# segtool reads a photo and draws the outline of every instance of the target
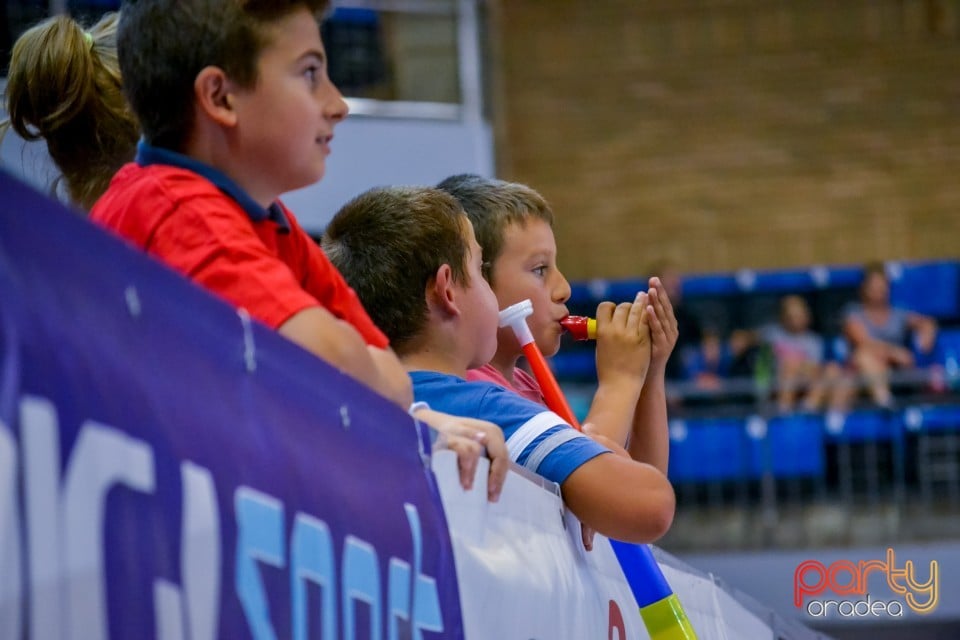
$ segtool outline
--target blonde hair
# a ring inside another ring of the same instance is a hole
[[[123,95],[116,45],[118,13],[110,12],[88,31],[70,17],[57,15],[34,26],[20,36],[13,47],[6,90],[6,104],[9,120],[0,125],[0,137],[10,126],[25,140],[45,139],[51,157],[61,172],[71,200],[87,211],[107,188],[114,173],[126,162],[132,160],[139,135],[139,126]]]

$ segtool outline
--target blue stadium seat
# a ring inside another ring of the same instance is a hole
[[[790,293],[801,293],[813,290],[816,286],[814,276],[811,270],[807,269],[799,270],[789,270],[765,271],[756,273],[754,283],[751,291],[758,294],[767,293],[785,294]]]
[[[673,420],[670,426],[670,453],[669,476],[672,481],[702,483],[706,482],[743,480],[759,477],[761,472],[750,440],[747,435],[745,420],[737,418],[721,418],[719,419]]]
[[[946,367],[951,359],[955,361],[960,358],[960,328],[948,328],[942,329],[938,332],[936,349],[936,360]],[[947,371],[949,376],[957,372]]]
[[[899,439],[902,432],[899,427],[899,420],[895,419],[891,413],[877,409],[854,411],[845,415],[827,415],[824,423],[827,442],[854,443],[887,441]]]
[[[951,405],[928,405],[908,407],[902,412],[903,427],[908,431],[933,433],[937,432],[960,431],[960,405],[949,404]]]
[[[708,274],[710,275],[691,276],[684,279],[682,285],[682,292],[685,297],[727,295],[733,295],[740,292],[740,287],[734,274]]]
[[[891,301],[894,305],[904,307],[940,319],[960,319],[960,262],[938,262],[895,265],[891,282]]]
[[[767,443],[770,461],[769,469],[777,478],[806,477],[821,477],[825,471],[824,441],[823,420],[821,416],[809,414],[792,414],[773,418],[767,424]]]
[[[859,266],[833,266],[828,268],[828,278],[825,287],[858,287],[863,278],[863,269]]]

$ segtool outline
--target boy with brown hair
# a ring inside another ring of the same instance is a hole
[[[666,364],[677,338],[677,324],[669,299],[658,278],[649,279],[649,297],[619,304],[604,302],[597,307],[597,344],[596,359],[598,387],[584,423],[628,449],[634,459],[650,463],[666,474],[669,454],[669,440],[665,384]],[[458,199],[473,225],[486,262],[485,274],[502,309],[528,298],[533,304],[533,315],[527,319],[536,343],[545,357],[557,354],[563,329],[559,321],[568,314],[566,303],[572,290],[557,264],[557,249],[553,231],[553,213],[547,201],[535,190],[525,185],[463,173],[446,179],[437,186]],[[509,327],[499,329],[497,352],[489,363],[466,374],[469,380],[486,380],[510,388],[535,402],[544,403],[538,383],[517,366],[523,350]],[[645,313],[653,347],[645,345],[631,325],[631,313]]]
[[[445,411],[497,422],[504,431],[511,460],[559,484],[566,503],[584,524],[608,536],[631,542],[649,542],[663,536],[672,521],[675,503],[672,488],[664,474],[654,466],[630,459],[626,451],[601,435],[588,437],[572,428],[557,415],[503,387],[487,382],[466,380],[467,370],[487,363],[497,350],[498,305],[496,297],[482,274],[483,256],[469,219],[455,198],[435,188],[394,187],[370,190],[344,206],[327,226],[323,247],[392,342],[413,379],[415,397]],[[629,328],[637,337],[641,363],[649,359],[650,340],[642,305],[629,313]]]
[[[349,286],[278,199],[281,194],[310,184],[322,178],[335,126],[347,116],[347,105],[328,77],[318,19],[328,7],[326,0],[137,0],[124,3],[116,40],[125,93],[144,133],[134,162],[123,166],[90,214],[95,220],[310,351],[406,409],[412,401],[411,383],[382,332],[374,325]],[[420,406],[416,416],[441,429],[461,455],[462,480],[469,485],[482,442],[494,461],[489,492],[496,497],[505,470],[500,433],[493,425],[467,419],[456,419]]]

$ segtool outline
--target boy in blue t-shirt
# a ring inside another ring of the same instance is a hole
[[[413,380],[415,400],[427,401],[434,409],[498,423],[504,431],[511,460],[559,484],[566,504],[583,523],[605,535],[629,542],[651,542],[664,534],[672,521],[676,499],[665,475],[654,466],[632,460],[624,449],[606,437],[580,433],[551,411],[500,386],[487,382],[465,380],[466,371],[489,362],[497,348],[498,310],[496,297],[482,274],[483,258],[470,221],[454,197],[432,188],[397,187],[369,190],[343,207],[327,227],[323,244],[327,254],[357,293],[377,325],[385,332]],[[649,351],[649,331],[645,324],[641,328]]]

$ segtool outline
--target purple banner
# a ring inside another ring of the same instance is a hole
[[[425,436],[403,411],[83,219],[0,171],[0,484],[0,638],[154,638],[195,640],[260,638],[461,638],[463,633],[452,549],[433,477],[424,459]]]

